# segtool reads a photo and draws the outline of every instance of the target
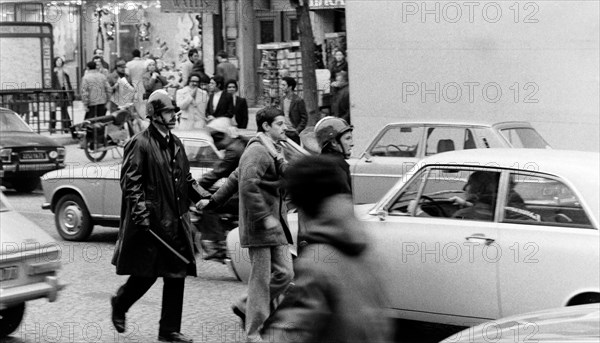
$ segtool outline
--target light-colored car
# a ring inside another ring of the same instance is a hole
[[[600,303],[549,309],[504,318],[484,323],[464,330],[445,339],[440,343],[516,343],[523,342],[556,343],[561,342],[591,343],[600,341]]]
[[[380,257],[382,271],[387,275],[386,285],[391,299],[389,306],[395,316],[405,319],[465,326],[471,326],[484,321],[546,308],[600,302],[599,204],[600,160],[598,153],[550,150],[512,149],[478,149],[450,152],[429,157],[408,173],[375,205],[356,205],[355,212],[370,236],[371,244]],[[459,209],[452,197],[464,197],[467,180],[476,171],[489,173],[499,180],[493,196],[490,217],[470,220],[452,218]],[[227,238],[232,266],[238,277],[246,281],[249,268],[248,253],[239,246],[239,234],[236,228]],[[295,236],[297,228],[297,216],[291,213],[288,218]]]
[[[0,193],[0,214],[2,219],[0,229],[0,338],[7,336],[17,329],[23,317],[27,301],[46,297],[50,302],[56,301],[58,292],[65,286],[60,284],[57,274],[61,267],[61,255],[60,246],[45,232],[11,207],[3,193]]]
[[[541,149],[550,148],[548,144],[529,122],[520,122],[480,123],[475,122],[459,123],[436,121],[420,121],[416,122],[397,122],[386,125],[375,137],[360,157],[349,160],[354,192],[354,200],[355,204],[371,203],[375,202],[393,186],[401,176],[414,167],[418,161],[428,156],[447,151],[489,148],[528,148]]]
[[[81,241],[86,240],[92,232],[94,224],[112,227],[119,227],[121,204],[121,189],[119,180],[121,172],[121,160],[116,161],[105,161],[101,163],[91,163],[75,168],[68,168],[47,173],[42,178],[42,186],[45,198],[42,208],[51,210],[55,217],[55,222],[58,232],[64,240]],[[190,165],[190,171],[195,179],[201,178],[203,174],[211,170],[214,164],[221,159],[223,154],[215,147],[211,137],[206,131],[200,130],[193,131],[177,131],[173,132],[182,140]],[[288,158],[302,153],[303,149],[290,140],[284,144],[284,152]],[[246,137],[255,133],[243,131],[243,136]],[[237,205],[231,214],[237,217]],[[215,186],[216,188],[225,180],[221,179]]]

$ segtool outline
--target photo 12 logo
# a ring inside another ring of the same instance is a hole
[[[489,103],[499,103],[503,98],[508,101],[516,103],[539,103],[538,93],[540,88],[536,82],[526,82],[524,83],[516,82],[504,85],[494,81],[486,82],[471,81],[459,82],[415,82],[409,81],[407,82],[402,82],[401,92],[403,103],[413,102],[430,103],[438,103],[442,102],[453,103],[473,103],[482,101]]]
[[[486,2],[468,1],[450,2],[428,1],[416,2],[406,1],[402,3],[402,23],[476,23],[480,22],[485,23],[497,23],[503,20],[507,20],[514,23],[523,23],[527,24],[538,23],[539,5],[535,2]]]

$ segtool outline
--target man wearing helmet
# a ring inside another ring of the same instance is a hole
[[[321,119],[315,126],[315,135],[322,154],[333,156],[337,162],[338,166],[345,175],[348,193],[352,193],[351,179],[349,165],[345,160],[351,156],[353,146],[354,146],[352,133],[353,127],[344,120],[336,117],[328,116]]]
[[[204,196],[210,195],[202,191],[190,173],[188,160],[181,141],[170,132],[176,125],[175,107],[165,90],[157,90],[148,97],[147,112],[152,122],[149,127],[132,138],[125,146],[120,182],[122,191],[121,224],[112,262],[116,267],[117,275],[130,275],[125,284],[118,289],[116,296],[111,298],[112,314],[112,322],[118,332],[124,332],[126,327],[125,315],[129,308],[149,290],[159,276],[164,278],[161,318],[159,326],[158,340],[169,342],[191,342],[193,341],[180,333],[185,279],[187,275],[197,276],[192,241],[192,229],[189,214],[190,200],[197,202]]]
[[[224,117],[219,117],[209,122],[207,126],[217,148],[225,151],[224,158],[217,163],[212,170],[204,174],[199,181],[200,186],[204,189],[210,189],[219,179],[228,177],[238,166],[241,157],[245,147],[246,143],[243,139],[237,136],[237,132],[233,126],[230,118]],[[225,232],[219,220],[219,217],[213,210],[205,209],[200,226],[200,231],[202,235],[201,245],[205,253],[204,260],[215,260],[223,262],[226,256]]]

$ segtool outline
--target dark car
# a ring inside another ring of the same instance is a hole
[[[17,113],[5,108],[0,108],[0,178],[3,185],[11,187],[20,192],[32,192],[39,184],[40,176],[50,171],[65,168],[66,148],[58,144],[52,139],[36,133],[30,127]]]

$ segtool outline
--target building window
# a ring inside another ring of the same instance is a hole
[[[0,21],[3,22],[44,22],[44,14],[43,16],[44,7],[42,3],[5,3],[0,5]]]
[[[272,20],[261,20],[260,23],[260,44],[275,42],[274,24],[274,21]]]

